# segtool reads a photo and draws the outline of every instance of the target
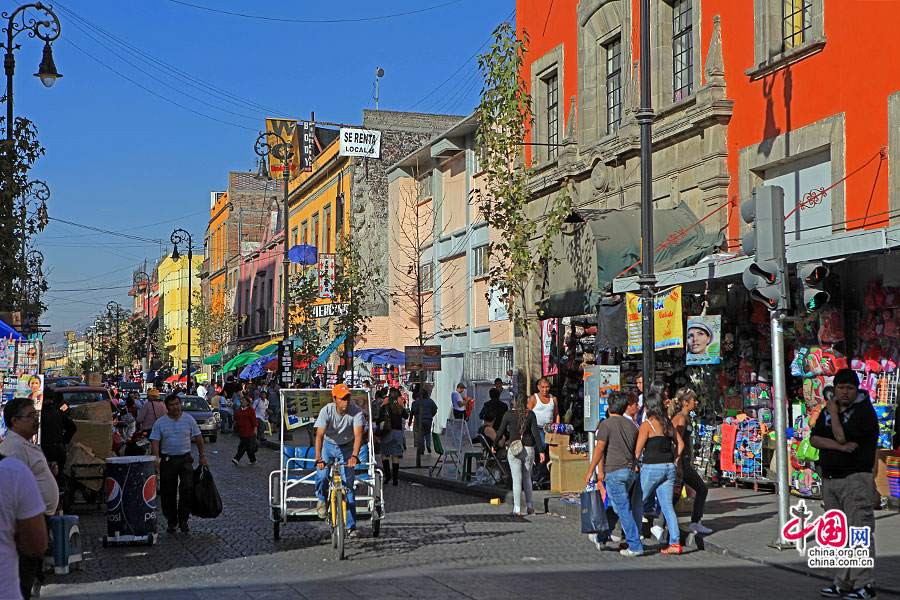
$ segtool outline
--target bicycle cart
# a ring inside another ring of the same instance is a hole
[[[310,445],[287,445],[284,432],[312,424],[320,409],[331,401],[331,391],[326,389],[285,389],[280,391],[282,412],[279,429],[281,463],[279,469],[271,472],[269,478],[270,517],[273,523],[274,540],[280,540],[281,524],[300,521],[320,521],[317,512],[315,449],[310,438]],[[371,407],[365,389],[351,389],[351,401],[363,407],[369,424],[360,451],[354,486],[357,521],[371,520],[374,537],[380,534],[381,521],[384,517],[383,474],[372,451],[374,447]],[[326,520],[332,528],[332,544],[338,551],[339,558],[343,560],[346,516],[346,505],[343,487],[340,483],[339,470],[336,479],[333,470],[341,465],[329,464],[329,482],[333,482],[327,499],[328,513]]]

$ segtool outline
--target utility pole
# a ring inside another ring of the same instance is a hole
[[[641,271],[638,282],[641,288],[642,340],[642,374],[646,386],[652,385],[655,379],[655,360],[654,301],[656,280],[654,272],[652,166],[652,124],[655,115],[652,107],[650,71],[651,67],[650,54],[650,0],[641,0],[640,9],[640,105],[636,117],[640,127],[641,230],[642,239],[641,250]]]

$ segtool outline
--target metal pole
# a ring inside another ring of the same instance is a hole
[[[191,367],[191,338],[192,316],[192,236],[188,235],[188,311],[187,334],[187,389],[190,393]]]
[[[652,183],[652,125],[654,114],[652,107],[650,73],[650,0],[641,0],[640,11],[640,105],[636,117],[640,126],[641,186],[641,233],[642,237],[641,258],[641,272],[638,282],[641,287],[642,340],[643,378],[646,385],[651,385],[655,378],[655,362],[654,347],[655,341],[653,304],[656,280],[654,273],[653,248],[653,206]]]
[[[772,345],[772,359],[773,381],[774,424],[776,435],[776,467],[778,511],[778,545],[790,545],[783,536],[784,527],[789,517],[789,504],[790,492],[788,472],[788,459],[786,433],[787,424],[786,403],[786,387],[784,373],[784,355],[782,315],[777,311],[772,311],[770,318]]]
[[[289,279],[290,260],[288,255],[289,249],[289,199],[290,161],[288,155],[288,148],[285,143],[284,149],[283,174],[282,180],[283,188],[283,282],[283,344],[289,344],[290,329],[289,314],[290,309],[289,292],[290,288]],[[284,381],[282,376],[281,387],[286,388],[292,387],[290,381]],[[278,372],[283,373],[280,368]]]

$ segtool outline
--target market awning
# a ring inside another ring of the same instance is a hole
[[[12,327],[2,320],[0,320],[0,338],[17,340],[20,341],[27,341],[26,338]]]
[[[364,349],[353,352],[353,356],[367,362],[381,365],[385,364],[396,365],[401,365],[405,364],[405,353],[394,349]]]
[[[244,366],[261,357],[260,355],[253,351],[239,354],[227,362],[222,368],[223,372],[234,370]]]
[[[252,351],[257,353],[260,355],[266,355],[277,350],[278,343],[284,338],[279,338],[267,341],[254,347]]]
[[[220,364],[224,354],[224,351],[213,355],[203,360],[203,365],[216,365]]]
[[[640,209],[609,209],[605,210],[578,210],[585,222],[565,225],[564,233],[553,239],[553,255],[559,262],[550,272],[547,283],[545,297],[540,303],[538,313],[542,319],[547,318],[593,314],[606,294],[610,293],[613,280],[641,259]],[[685,203],[673,209],[654,210],[654,247],[659,248],[666,240],[671,241],[654,254],[654,270],[666,270],[695,264],[702,258],[717,251],[723,242],[723,234],[706,232],[701,225],[691,228],[699,220]]]

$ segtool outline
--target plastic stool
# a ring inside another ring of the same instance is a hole
[[[55,574],[68,574],[71,567],[80,568],[82,560],[82,544],[80,530],[79,517],[72,515],[50,517],[49,522],[50,546],[48,553],[52,552],[52,564]],[[45,557],[45,566],[47,563],[47,557]]]

